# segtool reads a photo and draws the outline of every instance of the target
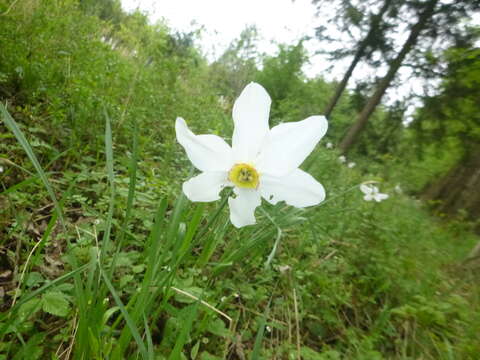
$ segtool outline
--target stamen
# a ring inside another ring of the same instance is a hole
[[[255,168],[248,164],[244,163],[240,163],[233,166],[229,173],[229,180],[239,187],[246,188],[257,188],[259,183],[259,175]]]

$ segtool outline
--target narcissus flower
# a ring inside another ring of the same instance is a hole
[[[231,221],[234,226],[241,227],[255,223],[254,211],[261,203],[262,197],[271,204],[277,204],[280,200],[296,207],[304,207],[316,205],[325,199],[325,192],[323,186],[309,174],[298,168],[315,147],[318,142],[326,133],[328,126],[327,120],[322,116],[312,116],[302,121],[285,123],[276,126],[270,129],[268,123],[271,99],[263,87],[255,83],[249,83],[235,102],[233,109],[234,130],[231,147],[217,135],[196,135],[191,132],[182,118],[176,119],[176,134],[178,142],[183,146],[191,162],[201,173],[183,183],[183,191],[190,200],[196,202],[209,202],[219,200],[222,188],[229,186],[233,187],[235,196],[228,199]]]
[[[364,194],[364,200],[366,201],[370,201],[375,200],[376,202],[380,202],[388,198],[389,196],[388,194],[380,193],[378,187],[375,186],[371,184],[362,184],[360,185],[360,189]]]

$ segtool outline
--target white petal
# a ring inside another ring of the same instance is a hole
[[[365,194],[367,194],[365,195],[371,194],[373,193],[373,189],[371,185],[363,184],[360,185],[360,190]]]
[[[260,85],[256,83],[250,83],[245,88],[235,102],[233,109],[234,132],[232,138],[232,146],[236,162],[250,162],[256,158],[265,137],[269,129],[268,122],[271,100],[265,89]]]
[[[202,171],[229,171],[233,164],[232,151],[229,145],[221,138],[215,135],[195,135],[188,127],[184,119],[177,117],[175,127],[177,140],[184,148],[189,159],[196,168]]]
[[[389,195],[388,194],[380,193],[379,193],[374,196],[374,197],[377,202],[380,202],[384,200],[388,199]]]
[[[228,183],[228,172],[204,172],[194,177],[183,183],[183,191],[189,200],[196,202],[208,202],[215,201],[220,199],[219,193]]]
[[[371,194],[367,194],[363,197],[365,201],[370,201],[374,199],[374,196]]]
[[[257,163],[258,169],[262,172],[268,173],[269,175],[280,176],[287,174],[300,166],[300,165],[312,151],[318,142],[326,133],[328,126],[327,120],[322,116],[313,116],[298,122],[283,123],[271,129],[262,148],[262,151]]]
[[[230,209],[230,219],[233,225],[238,228],[248,225],[251,225],[256,223],[254,212],[255,212],[256,207],[260,205],[261,201],[260,193],[254,189],[240,189],[236,188],[235,191],[237,195],[236,198],[229,197],[228,201]]]
[[[297,207],[303,207],[317,205],[325,199],[325,191],[322,185],[309,174],[299,169],[297,169],[286,176],[282,177],[276,177],[265,175],[261,177],[260,190],[263,198],[273,204],[275,204],[280,201],[284,201],[288,204]]]

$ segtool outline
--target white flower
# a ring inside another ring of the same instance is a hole
[[[287,272],[291,270],[291,267],[288,265],[282,265],[278,266],[278,269],[281,274],[282,272],[282,274]]]
[[[333,148],[333,144],[331,142],[327,142],[326,147],[328,149],[329,149]]]
[[[338,157],[338,159],[341,163],[345,163],[347,161],[345,156],[343,155],[342,155]]]
[[[3,173],[4,171],[4,170],[3,166],[0,166],[0,173]]]
[[[401,188],[400,184],[397,184],[394,189],[398,194],[402,194],[403,193],[403,189]]]
[[[271,100],[264,88],[257,83],[251,83],[245,87],[233,107],[234,129],[231,148],[221,137],[213,135],[196,135],[191,132],[182,118],[176,119],[176,134],[178,142],[183,146],[191,162],[202,173],[183,183],[183,191],[190,200],[196,202],[210,202],[220,199],[219,193],[225,186],[234,186],[235,197],[228,198],[230,213],[230,219],[234,226],[241,227],[255,223],[254,210],[261,204],[261,197],[273,205],[283,200],[291,206],[302,207],[316,205],[325,199],[324,187],[310,175],[298,168],[327,131],[328,123],[324,116],[312,116],[302,121],[281,124],[269,129],[268,122]]]
[[[378,188],[375,186],[371,184],[361,184],[360,186],[360,190],[365,194],[364,196],[364,200],[368,201],[375,200],[376,202],[380,202],[386,199],[390,196],[388,194],[380,193]]]
[[[357,165],[356,164],[355,162],[349,162],[347,166],[349,167],[347,168],[353,168]]]
[[[228,107],[228,103],[227,99],[223,96],[219,96],[218,98],[218,102],[221,108],[226,109]]]

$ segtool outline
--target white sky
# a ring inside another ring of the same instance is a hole
[[[274,43],[292,44],[306,35],[314,38],[304,44],[310,56],[310,64],[305,67],[304,71],[307,76],[312,77],[319,75],[330,81],[334,79],[341,79],[351,59],[347,58],[341,61],[337,61],[333,64],[327,61],[325,56],[313,54],[323,46],[315,38],[315,28],[321,24],[322,18],[316,16],[316,7],[308,0],[246,0],[240,1],[222,0],[121,0],[125,10],[130,11],[138,9],[147,14],[153,23],[163,18],[170,28],[183,32],[190,32],[203,27],[200,45],[208,59],[213,60],[220,55],[234,39],[238,38],[242,30],[251,25],[256,25],[262,40],[257,44],[260,52],[275,54],[278,48]],[[409,70],[402,67],[396,77],[401,80],[402,86],[389,89],[384,100],[387,104],[412,93],[421,94],[423,83],[417,80],[408,79]],[[386,68],[372,69],[365,66],[358,66],[349,84],[350,88],[354,87],[356,79],[360,79],[375,75],[382,76],[386,72]],[[332,8],[323,8],[322,13],[336,11]],[[480,24],[480,16],[475,16],[475,23]],[[402,39],[406,34],[399,34],[397,38]],[[414,111],[412,106],[408,112]]]
[[[249,25],[256,25],[260,36],[259,51],[274,55],[277,49],[273,42],[292,44],[303,36],[308,35],[314,37],[315,28],[319,21],[315,16],[316,9],[309,0],[247,0],[240,1],[223,0],[122,0],[123,8],[128,11],[139,9],[147,13],[152,22],[163,18],[172,29],[187,32],[197,29],[202,25],[206,27],[202,34],[201,46],[209,59],[213,59],[221,54],[232,41]],[[308,76],[314,76],[326,70],[326,64],[312,62],[305,70]],[[311,41],[306,44],[312,54],[315,49],[315,41]],[[338,71],[340,77],[343,71]]]

